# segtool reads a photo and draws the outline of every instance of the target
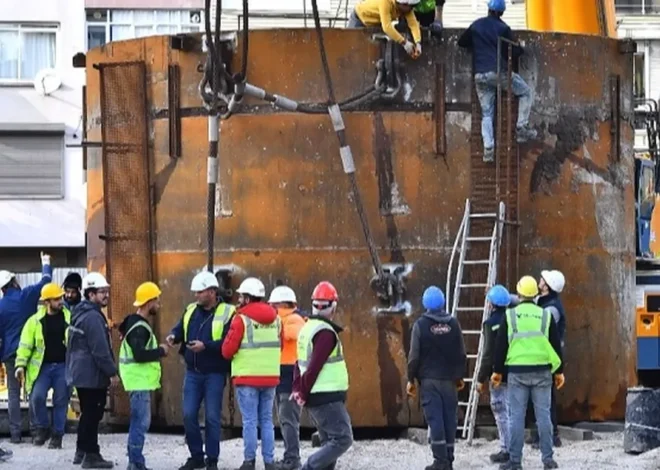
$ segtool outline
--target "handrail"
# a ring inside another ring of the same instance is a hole
[[[455,294],[450,295],[451,289],[451,284],[452,270],[454,259],[458,245],[459,241],[461,237],[468,219],[469,219],[469,199],[466,199],[465,209],[463,217],[453,246],[447,273],[446,288],[445,290],[447,298],[446,301],[446,305],[449,305],[452,298]],[[454,315],[457,313],[452,308],[451,314]]]

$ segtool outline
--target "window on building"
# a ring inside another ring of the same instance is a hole
[[[633,84],[634,98],[639,99],[643,99],[646,97],[645,82],[645,56],[644,51],[640,53],[634,53],[634,59],[633,66],[634,80]]]
[[[173,34],[201,31],[203,24],[203,18],[201,10],[87,10],[86,14],[87,20],[87,45],[88,49],[100,46],[111,41],[123,40],[154,35]]]
[[[56,67],[56,48],[57,26],[34,26],[7,24],[0,24],[0,82],[31,82],[41,69]]]
[[[615,0],[616,12],[620,14],[638,15],[643,14],[655,14],[660,13],[660,0]]]
[[[7,132],[0,132],[0,187],[0,199],[55,199],[63,197],[63,174],[64,134],[63,130],[58,132],[24,133],[19,134]]]

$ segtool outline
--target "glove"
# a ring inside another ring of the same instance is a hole
[[[50,255],[43,252],[42,251],[40,255],[41,257],[41,261],[42,265],[50,265],[51,263],[51,257]]]
[[[443,26],[441,21],[437,20],[435,20],[430,26],[430,31],[432,36],[438,37],[442,37]]]
[[[410,56],[414,59],[416,59],[420,57],[422,52],[422,48],[421,43],[416,43],[413,52],[414,53]]]
[[[457,392],[458,391],[460,391],[464,389],[465,385],[464,381],[461,379],[459,379],[456,383]]]
[[[406,41],[403,45],[403,47],[407,54],[412,57],[414,55],[415,51],[415,45],[410,41]]]
[[[497,373],[493,373],[491,376],[491,384],[492,382],[494,388],[496,388],[500,386],[502,381],[502,374]]]
[[[477,390],[479,394],[484,394],[485,384],[480,382],[478,383],[477,384]]]
[[[557,374],[555,375],[554,376],[554,383],[557,390],[559,390],[564,386],[565,382],[565,378],[564,374]]]
[[[409,398],[415,398],[417,390],[415,384],[411,382],[408,382],[406,386],[406,392]]]

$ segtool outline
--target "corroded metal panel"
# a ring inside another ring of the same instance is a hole
[[[630,56],[620,54],[617,40],[571,35],[522,34],[528,48],[519,68],[535,94],[532,123],[540,132],[538,141],[511,148],[512,156],[521,159],[515,174],[496,176],[496,166],[480,163],[480,120],[472,92],[470,56],[456,46],[458,32],[448,30],[441,44],[425,44],[423,59],[414,62],[402,57],[404,86],[396,100],[372,102],[344,115],[365,208],[383,262],[411,263],[407,297],[413,304],[413,316],[374,313],[378,303],[369,285],[372,268],[329,119],[324,115],[285,114],[248,98],[236,114],[220,126],[220,183],[224,200],[216,225],[215,264],[233,266],[233,286],[248,275],[260,276],[271,290],[279,279],[294,287],[305,309],[314,284],[325,278],[335,283],[340,291],[339,322],[347,326],[344,339],[351,380],[349,407],[355,426],[402,426],[424,422],[418,404],[407,401],[404,391],[409,330],[420,309],[420,295],[428,284],[445,285],[447,261],[467,198],[478,198],[486,207],[497,202],[497,180],[512,178],[520,224],[520,273],[537,274],[548,266],[565,271],[568,281],[564,299],[568,314],[566,387],[559,395],[562,420],[623,418],[624,391],[634,376],[633,336],[634,224],[632,131],[630,125],[632,64]],[[153,226],[155,280],[163,286],[163,310],[156,326],[162,338],[192,299],[189,280],[205,263],[207,121],[197,91],[203,54],[170,50],[166,38],[156,37],[113,44],[88,52],[88,113],[91,140],[98,130],[99,102],[98,72],[91,68],[94,63],[144,61],[147,68],[149,163],[153,168]],[[248,75],[250,83],[304,102],[319,103],[327,99],[315,37],[311,30],[251,32]],[[372,85],[381,47],[363,30],[326,30],[326,45],[339,101]],[[90,149],[88,230],[91,268],[103,268],[105,244],[95,241],[104,228],[103,186],[98,159]],[[172,354],[165,361],[160,419],[179,425],[183,366]],[[169,150],[168,67],[174,63],[180,67],[181,158],[171,159]],[[620,159],[612,159],[612,75],[620,76]]]

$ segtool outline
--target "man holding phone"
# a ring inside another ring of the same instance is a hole
[[[229,324],[235,312],[235,307],[221,301],[218,295],[219,283],[214,274],[203,270],[192,279],[191,288],[197,301],[188,305],[181,319],[166,338],[170,346],[181,344],[180,353],[184,356],[186,367],[183,390],[183,402],[184,424],[186,440],[191,456],[179,470],[192,470],[196,469],[217,470],[220,447],[220,436],[222,403],[225,381],[230,368],[230,362],[222,358],[221,348],[229,329]],[[202,400],[205,406],[205,450],[204,448],[198,418]]]

